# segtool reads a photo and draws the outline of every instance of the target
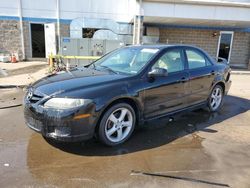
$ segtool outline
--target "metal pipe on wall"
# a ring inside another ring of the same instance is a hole
[[[61,44],[60,37],[60,0],[57,0],[57,31],[58,41],[57,54],[59,52]]]
[[[136,36],[136,28],[135,30],[136,24],[136,14],[133,19],[134,24],[133,27],[133,45],[136,43],[135,38],[136,40],[135,34]]]
[[[23,53],[22,59],[26,59],[25,52],[24,37],[23,26],[22,11],[22,0],[18,0],[18,6],[19,16],[20,32],[21,39],[22,51],[22,55]]]
[[[138,13],[139,11],[138,15],[137,24],[138,22],[137,31],[137,44],[140,44],[141,42],[141,25],[142,19],[141,21],[142,15],[141,7],[142,5],[142,0],[139,0],[139,8]]]
[[[139,14],[137,21],[138,25],[137,30],[137,44],[140,44],[140,38],[141,30],[140,32],[141,28],[141,17]]]

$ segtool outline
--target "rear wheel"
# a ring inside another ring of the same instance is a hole
[[[211,112],[215,112],[219,110],[222,104],[222,103],[224,92],[221,86],[220,85],[216,85],[213,89],[208,100],[208,107]]]
[[[99,139],[105,144],[109,146],[114,146],[122,143],[126,141],[131,135],[134,129],[136,120],[136,116],[134,110],[129,104],[125,103],[120,103],[113,106],[108,110],[105,113],[102,118],[100,123],[98,132],[99,134]]]

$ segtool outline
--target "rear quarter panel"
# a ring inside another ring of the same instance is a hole
[[[215,78],[212,85],[211,89],[211,91],[213,87],[220,82],[222,82],[225,86],[228,84],[226,83],[230,81],[230,74],[231,70],[229,66],[230,65],[219,63],[215,63],[214,65],[216,68],[216,73]]]

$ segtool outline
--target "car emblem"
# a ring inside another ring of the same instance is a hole
[[[32,98],[33,94],[34,93],[30,90],[27,95],[27,99],[30,100]]]

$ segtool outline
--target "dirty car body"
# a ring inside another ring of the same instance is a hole
[[[30,86],[24,99],[24,112],[26,123],[30,128],[40,133],[45,137],[52,138],[61,141],[80,141],[92,138],[98,131],[99,125],[104,115],[114,104],[121,103],[127,103],[134,109],[136,116],[136,125],[142,124],[146,121],[162,117],[170,117],[174,114],[182,111],[201,107],[207,104],[210,95],[214,86],[219,85],[223,90],[223,96],[227,93],[231,84],[230,77],[230,67],[226,64],[215,62],[207,53],[200,49],[192,46],[180,45],[141,45],[122,48],[110,53],[91,65],[81,68],[77,68],[70,71],[49,76],[42,79]],[[138,56],[136,61],[130,59],[128,63],[118,62],[121,56],[128,56],[136,52]],[[174,66],[165,65],[163,61],[170,61]],[[104,66],[104,61],[109,61]]]

